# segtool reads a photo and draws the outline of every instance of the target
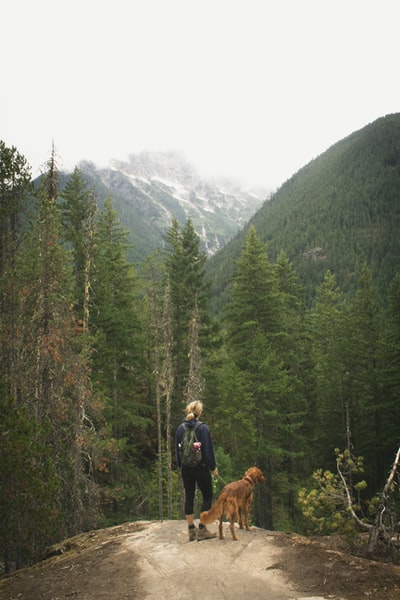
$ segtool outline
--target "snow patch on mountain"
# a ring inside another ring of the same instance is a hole
[[[244,189],[225,180],[221,185],[201,179],[193,166],[177,153],[143,153],[130,155],[127,162],[113,160],[107,169],[98,169],[91,163],[84,162],[79,165],[82,172],[109,191],[122,220],[131,229],[139,221],[144,222],[154,235],[154,245],[157,239],[161,241],[175,218],[182,224],[190,218],[207,254],[212,255],[224,245],[244,226],[269,196],[271,191],[262,192]],[[141,235],[138,231],[136,238]]]

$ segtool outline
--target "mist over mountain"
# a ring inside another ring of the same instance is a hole
[[[182,225],[190,217],[208,257],[207,271],[215,307],[225,304],[229,277],[242,250],[249,223],[254,224],[260,239],[267,244],[268,254],[273,261],[282,249],[293,264],[309,300],[314,296],[316,287],[322,281],[327,268],[334,273],[343,291],[354,289],[364,263],[370,266],[379,290],[384,294],[400,265],[400,114],[392,114],[378,119],[336,143],[297,172],[275,192],[243,189],[231,182],[216,182],[202,179],[191,164],[177,153],[144,153],[131,155],[127,161],[113,161],[108,168],[99,168],[89,161],[80,162],[79,168],[89,184],[94,186],[100,207],[109,195],[132,244],[129,258],[137,264],[164,244],[164,236],[175,217]]]
[[[95,188],[100,207],[109,194],[112,198],[113,204],[123,225],[129,231],[129,238],[133,246],[129,257],[136,262],[140,261],[163,244],[163,237],[171,225],[174,217],[182,224],[190,218],[208,256],[212,256],[226,244],[248,221],[270,194],[270,191],[248,190],[228,181],[219,182],[202,180],[193,166],[180,155],[172,153],[148,153],[132,154],[126,162],[113,160],[108,168],[99,168],[90,161],[82,161],[78,166],[88,183]]]

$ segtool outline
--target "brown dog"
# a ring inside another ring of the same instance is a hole
[[[261,470],[256,467],[250,467],[242,479],[231,483],[224,487],[219,497],[210,509],[201,513],[200,517],[202,523],[207,524],[219,519],[219,538],[224,539],[222,528],[223,519],[225,514],[229,519],[229,524],[233,540],[238,540],[234,528],[235,521],[238,521],[240,529],[243,529],[243,522],[246,530],[250,530],[249,523],[249,512],[253,496],[254,485],[258,482],[265,482],[266,480]]]

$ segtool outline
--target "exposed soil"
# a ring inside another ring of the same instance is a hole
[[[214,600],[262,600],[332,599],[359,600],[370,598],[376,600],[394,600],[400,598],[400,567],[387,563],[370,561],[354,556],[340,538],[306,538],[297,535],[271,532],[256,528],[249,532],[239,531],[239,542],[232,541],[228,527],[224,526],[227,538],[189,542],[185,521],[166,521],[162,522],[136,522],[79,535],[52,548],[46,560],[2,578],[0,582],[0,599],[5,600],[63,600],[67,599],[94,600],[140,600],[144,599],[183,600],[199,597]]]

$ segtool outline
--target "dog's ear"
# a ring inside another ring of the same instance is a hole
[[[254,468],[254,475],[255,481],[265,482],[266,480],[262,472],[259,468],[255,467]]]
[[[263,475],[262,471],[258,468],[254,466],[248,469],[245,475],[246,476],[250,477],[254,482],[255,483],[259,481],[263,482],[267,480],[265,478]]]

